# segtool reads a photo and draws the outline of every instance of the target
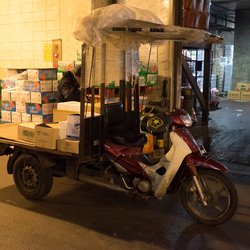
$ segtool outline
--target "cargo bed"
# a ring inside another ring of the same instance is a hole
[[[53,154],[62,155],[74,156],[76,154],[74,154],[67,152],[56,150],[39,147],[34,146],[34,144],[33,142],[29,142],[24,140],[18,139],[18,124],[20,123],[10,123],[8,124],[0,124],[0,143],[11,146],[16,146],[37,151],[45,152]]]

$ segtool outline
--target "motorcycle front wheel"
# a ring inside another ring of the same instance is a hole
[[[197,179],[204,197],[206,204],[204,205],[200,196],[198,192],[197,187],[194,181],[192,176],[189,176],[185,179],[180,192],[182,204],[185,209],[190,216],[197,221],[203,224],[210,225],[216,225],[221,224],[225,222],[231,218],[235,212],[238,202],[238,197],[236,189],[233,183],[222,173],[216,170],[210,169],[199,169]]]

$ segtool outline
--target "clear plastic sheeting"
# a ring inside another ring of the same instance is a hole
[[[21,73],[16,72],[16,74],[14,74],[10,76],[9,76],[3,80],[28,80],[28,71],[26,70]]]
[[[77,18],[74,24],[72,32],[75,39],[80,40],[88,46],[95,46],[103,43],[110,42],[117,47],[123,50],[137,50],[141,44],[149,43],[154,45],[160,45],[164,43],[163,41],[170,40],[185,42],[193,42],[200,43],[204,41],[215,43],[221,43],[221,38],[213,35],[206,31],[192,28],[164,25],[160,19],[150,11],[128,6],[121,4],[114,4],[106,7],[100,8],[93,11],[89,14],[85,16]]]
[[[137,33],[133,33],[132,37],[136,39],[133,44],[130,36],[131,34],[126,34],[126,37],[108,37],[114,28],[139,28],[137,29],[152,27],[157,27],[165,24],[155,15],[150,11],[128,6],[121,4],[114,4],[106,7],[100,8],[93,11],[89,14],[85,16],[77,18],[74,24],[72,32],[75,39],[79,40],[89,46],[95,46],[104,43],[108,40],[117,46],[117,45],[122,49],[127,50],[132,48],[126,48],[126,46],[132,47],[130,46],[133,45],[134,49],[138,49],[141,43],[147,43],[149,42],[146,37],[137,36]],[[125,38],[126,41],[121,41]]]
[[[116,47],[111,43],[107,43],[104,48],[100,45],[93,47],[87,47],[84,52],[86,57],[85,74],[85,86],[90,87],[94,85],[98,85],[101,83],[105,82],[106,87],[113,88],[119,87],[120,80],[131,81],[133,77],[138,77],[139,57],[138,50],[123,51]],[[105,66],[102,64],[105,63]]]

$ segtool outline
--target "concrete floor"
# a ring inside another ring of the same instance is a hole
[[[178,193],[161,201],[154,199],[144,200],[121,193],[92,186],[65,178],[55,178],[53,187],[49,195],[38,201],[27,200],[19,194],[14,184],[12,176],[6,173],[6,165],[7,157],[0,157],[0,249],[99,249],[123,250],[172,249],[199,249],[238,250],[250,248],[250,210],[249,187],[250,183],[249,158],[250,160],[249,139],[250,103],[241,103],[233,101],[222,101],[219,109],[210,112],[209,126],[202,126],[198,123],[191,129],[199,142],[205,144],[230,170],[229,176],[235,184],[239,195],[239,205],[236,213],[231,220],[221,225],[211,227],[198,224],[188,216],[182,207]]]

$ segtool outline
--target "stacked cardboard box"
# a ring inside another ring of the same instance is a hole
[[[146,61],[140,61],[139,64],[139,86],[154,86],[157,84],[158,68],[158,63],[156,62],[149,62],[149,63]]]
[[[220,58],[214,58],[213,62],[212,74],[217,76],[216,88],[221,92],[223,92],[224,88],[224,65],[221,65],[220,60]]]
[[[224,82],[224,91],[230,91],[232,86],[232,74],[233,68],[232,64],[227,64],[229,65],[225,65],[224,69],[225,73]]]
[[[48,124],[32,122],[28,122],[26,123],[22,123],[18,124],[18,139],[19,139],[34,143],[34,146],[51,149],[55,149],[57,148],[56,144],[57,140],[59,137],[59,124],[57,123],[52,123]]]
[[[249,101],[250,101],[250,84],[246,83],[237,83],[237,86],[236,91],[228,91],[228,99],[240,100]]]
[[[1,123],[27,122],[31,122],[30,121],[42,123],[43,122],[53,122],[53,109],[55,108],[57,100],[57,69],[54,68],[50,69],[28,69],[28,80],[17,80],[3,79],[1,84],[2,88],[2,110],[1,112],[3,117]]]

